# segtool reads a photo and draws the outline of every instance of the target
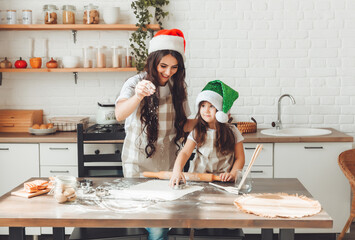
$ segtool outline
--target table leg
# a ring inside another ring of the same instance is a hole
[[[53,234],[54,240],[65,240],[65,228],[63,227],[53,227]]]
[[[273,229],[261,229],[261,240],[273,240]]]
[[[23,227],[9,227],[9,240],[25,240],[25,228]]]
[[[295,234],[295,230],[293,229],[280,229],[279,234],[279,238],[277,239],[282,240],[294,240]]]

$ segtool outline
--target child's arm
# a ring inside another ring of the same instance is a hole
[[[245,162],[245,156],[244,151],[243,142],[239,142],[235,144],[234,151],[235,160],[231,169],[230,172],[222,173],[220,175],[221,181],[225,182],[228,181],[235,181],[235,180],[237,176],[237,171],[243,169]]]
[[[183,169],[183,168],[190,157],[196,145],[196,144],[193,140],[189,139],[188,138],[183,148],[180,153],[179,153],[175,162],[172,175],[169,183],[170,187],[174,187],[175,185],[179,185],[179,182],[181,178],[186,184],[186,181],[183,174],[182,175]]]

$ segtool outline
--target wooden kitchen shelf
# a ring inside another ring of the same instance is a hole
[[[9,69],[0,69],[0,72],[21,72],[25,73],[32,72],[58,72],[132,72],[137,71],[136,68],[42,68],[36,69],[30,68],[20,69],[13,68]]]
[[[123,30],[134,31],[138,29],[138,27],[134,24],[0,24],[0,30]],[[146,26],[149,29],[156,30],[160,30],[160,28],[159,24],[151,24]]]

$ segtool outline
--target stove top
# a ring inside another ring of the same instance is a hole
[[[92,135],[100,135],[100,138],[107,140],[120,140],[125,138],[124,124],[95,124],[85,129],[84,132],[87,136],[88,134]]]

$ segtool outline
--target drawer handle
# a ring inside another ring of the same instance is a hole
[[[69,150],[69,148],[53,148],[51,147],[48,149],[53,150]]]
[[[262,173],[265,172],[261,170],[257,170],[253,171],[252,169],[251,173]]]
[[[16,125],[12,124],[2,124],[2,127],[14,127]]]
[[[50,170],[50,173],[69,173],[69,171],[68,170],[64,171],[60,171]]]
[[[8,151],[10,149],[8,148],[0,148],[0,150]]]
[[[255,150],[257,148],[255,147],[245,147],[246,150]]]
[[[303,148],[308,149],[323,149],[323,147],[322,146],[318,147],[308,147],[306,146]]]

